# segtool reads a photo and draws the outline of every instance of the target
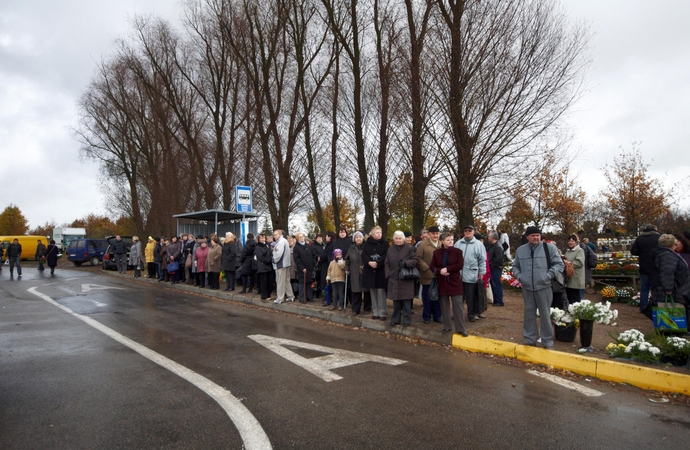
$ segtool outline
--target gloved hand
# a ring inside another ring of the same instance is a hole
[[[399,268],[403,269],[402,268],[406,267],[405,261],[404,260],[400,260],[398,263]]]

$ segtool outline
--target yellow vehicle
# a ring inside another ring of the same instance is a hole
[[[10,244],[16,239],[22,247],[22,252],[20,258],[22,260],[34,260],[39,238],[45,246],[48,247],[49,240],[44,236],[23,235],[21,236],[0,236],[0,244],[4,250],[3,259],[7,259],[7,250]]]

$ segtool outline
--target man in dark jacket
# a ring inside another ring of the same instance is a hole
[[[316,264],[316,255],[312,248],[312,245],[306,242],[306,238],[303,233],[299,232],[296,234],[297,242],[294,246],[293,254],[294,258],[296,275],[298,280],[299,288],[299,297],[300,303],[313,302],[313,292],[311,287],[313,280],[313,274]]]
[[[18,239],[14,239],[13,243],[8,246],[7,253],[7,258],[10,262],[10,276],[13,276],[14,266],[17,265],[17,273],[20,278],[22,274],[20,263],[20,259],[22,251],[22,247],[19,243]]]
[[[35,255],[35,259],[39,262],[39,266],[37,270],[42,271],[44,270],[43,261],[40,259],[45,256],[46,252],[46,246],[43,244],[41,239],[40,238],[37,242],[37,247]]]
[[[127,248],[126,243],[123,241],[120,235],[116,235],[116,239],[113,245],[113,252],[116,265],[118,272],[125,275],[127,268],[127,256],[126,258]]]
[[[256,242],[252,233],[248,233],[246,242],[242,250],[241,256],[242,272],[242,291],[239,293],[251,293],[254,283],[254,278],[255,270],[253,269],[254,253]]]
[[[489,244],[487,248],[490,273],[490,282],[494,300],[493,303],[494,306],[504,306],[503,297],[503,292],[501,282],[505,252],[498,242],[499,236],[496,231],[490,231],[488,234],[488,240]]]
[[[656,226],[648,223],[644,228],[643,232],[637,237],[632,246],[630,254],[639,256],[640,286],[640,313],[646,309],[649,299],[650,287],[650,277],[654,270],[654,265],[653,252],[658,246],[659,234],[656,230]]]

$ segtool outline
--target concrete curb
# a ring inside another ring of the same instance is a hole
[[[630,364],[578,355],[540,348],[473,336],[464,337],[455,333],[452,340],[452,347],[478,353],[492,354],[499,356],[508,357],[535,364],[542,364],[605,380],[629,384],[645,389],[679,393],[690,396],[690,375],[682,374]]]
[[[431,330],[426,330],[411,326],[406,328],[399,326],[392,327],[386,322],[369,318],[362,315],[352,316],[330,310],[303,306],[298,302],[275,304],[269,301],[265,303],[258,298],[236,293],[227,293],[221,290],[210,290],[184,284],[171,285],[167,283],[162,285],[156,280],[141,277],[137,281],[172,289],[238,302],[304,316],[317,318],[345,325],[410,337],[416,337],[471,352],[489,354],[516,359],[526,362],[545,365],[600,379],[629,384],[644,389],[679,393],[690,396],[690,375],[683,374],[618,362],[517,344],[509,342],[475,336],[462,337],[459,333],[451,335]],[[130,276],[104,271],[108,275],[126,279]]]

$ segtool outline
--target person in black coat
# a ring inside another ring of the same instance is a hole
[[[380,227],[376,226],[371,231],[369,236],[363,245],[362,256],[363,269],[362,276],[362,287],[369,289],[372,303],[372,318],[376,319],[387,320],[387,312],[386,295],[385,290],[387,286],[387,282],[384,267],[384,263],[389,246],[387,241],[382,235],[382,231]]]
[[[226,285],[225,291],[234,291],[235,285],[235,281],[236,261],[237,257],[236,253],[237,249],[235,242],[235,235],[228,231],[225,236],[225,240],[222,251],[221,264],[221,270],[224,270]]]
[[[658,246],[659,234],[656,230],[656,226],[647,223],[644,228],[643,232],[636,238],[631,248],[631,254],[639,256],[640,286],[640,303],[639,307],[641,312],[645,310],[648,303],[650,288],[650,277],[654,270],[654,260],[652,256],[653,252]]]
[[[294,246],[293,255],[295,263],[296,275],[298,280],[300,301],[302,303],[313,301],[313,292],[312,290],[313,274],[316,263],[315,255],[311,244],[307,243],[305,235],[300,232],[296,234],[297,241]]]
[[[245,244],[242,250],[241,258],[242,270],[242,291],[239,293],[251,293],[254,282],[254,278],[255,270],[253,269],[254,253],[256,245],[253,234],[249,233]]]
[[[326,285],[326,279],[329,265],[332,258],[332,254],[334,242],[336,235],[332,232],[328,232],[326,235],[326,241],[323,250],[319,259],[320,273],[320,286],[325,287]],[[330,296],[327,291],[323,304],[326,306],[330,304]]]
[[[315,283],[314,294],[315,297],[320,298],[321,296],[321,291],[323,287],[321,283],[321,268],[320,259],[325,249],[325,245],[323,236],[321,234],[317,234],[311,246],[312,251],[314,255],[315,264],[314,279]]]
[[[257,237],[257,241],[254,252],[254,257],[257,264],[256,281],[262,301],[266,302],[269,297],[272,290],[271,280],[273,272],[272,257],[272,250],[267,244],[266,235],[260,233]]]
[[[58,258],[59,250],[56,245],[55,240],[50,240],[50,243],[45,251],[46,263],[50,268],[50,274],[53,274],[58,262]]]

